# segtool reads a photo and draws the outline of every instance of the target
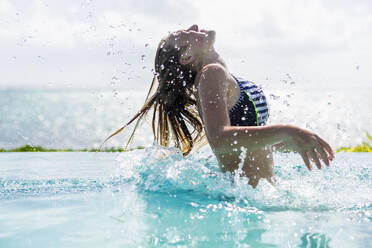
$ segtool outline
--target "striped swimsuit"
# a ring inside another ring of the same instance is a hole
[[[240,96],[236,104],[229,110],[230,122],[232,126],[258,126],[265,125],[269,116],[269,112],[267,102],[262,90],[260,87],[251,82],[238,77],[232,76],[237,82],[240,88]]]

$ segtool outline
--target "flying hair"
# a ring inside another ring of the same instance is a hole
[[[181,47],[177,47],[172,41],[172,34],[160,41],[155,58],[155,74],[144,104],[140,110],[123,126],[106,138],[100,147],[101,148],[109,139],[118,134],[135,121],[137,121],[125,147],[126,150],[133,140],[135,133],[142,119],[147,116],[150,110],[153,109],[152,120],[152,129],[154,138],[160,145],[168,147],[172,139],[177,148],[179,148],[184,156],[190,153],[196,143],[199,143],[205,136],[203,130],[203,125],[199,114],[197,110],[195,94],[195,79],[197,71],[189,65],[183,65],[179,63],[180,56],[187,48],[187,46]],[[159,84],[153,93],[156,80]]]

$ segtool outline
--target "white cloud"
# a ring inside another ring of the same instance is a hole
[[[150,73],[153,62],[154,51],[161,37],[169,31],[179,29],[197,22],[202,27],[215,29],[217,33],[216,46],[233,70],[260,79],[278,72],[284,74],[291,70],[297,74],[315,81],[322,77],[324,66],[328,65],[327,74],[331,81],[349,79],[368,80],[367,71],[359,70],[357,76],[351,66],[360,62],[360,68],[371,67],[370,59],[372,34],[369,30],[372,25],[372,4],[368,1],[354,1],[352,5],[347,1],[299,1],[289,0],[271,1],[267,0],[257,1],[236,0],[231,3],[225,1],[191,0],[173,1],[169,0],[149,1],[142,0],[84,1],[19,1],[1,0],[0,5],[0,37],[2,41],[0,64],[8,66],[9,70],[3,78],[3,82],[26,82],[31,76],[34,82],[43,80],[46,63],[40,63],[39,55],[45,58],[49,65],[70,72],[55,77],[83,84],[82,80],[91,81],[102,80],[102,72],[118,71],[127,78],[141,77]],[[78,77],[85,65],[95,64],[97,69],[86,75]],[[27,77],[11,72],[20,70],[20,65],[29,67],[30,72]],[[146,55],[144,63],[140,59],[141,55]],[[123,63],[132,64],[131,68]],[[110,57],[105,56],[110,51]]]

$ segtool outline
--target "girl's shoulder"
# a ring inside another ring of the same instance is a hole
[[[226,81],[226,79],[230,77],[230,75],[228,71],[225,67],[220,64],[216,63],[212,63],[203,67],[200,73],[198,80],[198,85],[203,84],[216,84],[217,82],[221,82]]]
[[[213,74],[210,76],[214,76],[214,74],[226,75],[229,74],[226,68],[220,64],[218,63],[213,63],[206,65],[202,68],[201,73],[204,74]]]
[[[220,64],[216,63],[212,63],[214,64],[209,64],[203,67],[201,71],[200,76],[197,81],[196,86],[197,90],[207,92],[215,96],[228,95],[239,95],[240,91],[239,87],[237,83],[226,68]]]

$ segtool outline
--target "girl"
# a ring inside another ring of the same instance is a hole
[[[245,156],[241,174],[249,178],[249,184],[255,188],[262,177],[272,183],[273,170],[272,147],[284,147],[299,153],[308,169],[313,169],[310,160],[321,170],[321,159],[328,167],[335,154],[329,144],[314,133],[292,125],[265,125],[268,115],[268,110],[265,97],[261,89],[251,82],[232,76],[223,60],[213,47],[216,35],[213,30],[199,30],[198,25],[192,25],[189,29],[177,31],[170,34],[160,41],[155,58],[155,75],[145,103],[138,113],[124,126],[110,136],[106,140],[119,133],[127,126],[137,119],[136,125],[127,145],[132,141],[136,129],[141,119],[153,108],[152,127],[155,139],[161,146],[169,146],[171,135],[175,144],[182,152],[184,156],[190,152],[196,143],[200,142],[205,134],[210,145],[219,162],[222,171],[234,173],[241,161],[240,154],[245,150]],[[153,92],[155,79],[159,82],[157,89]]]

